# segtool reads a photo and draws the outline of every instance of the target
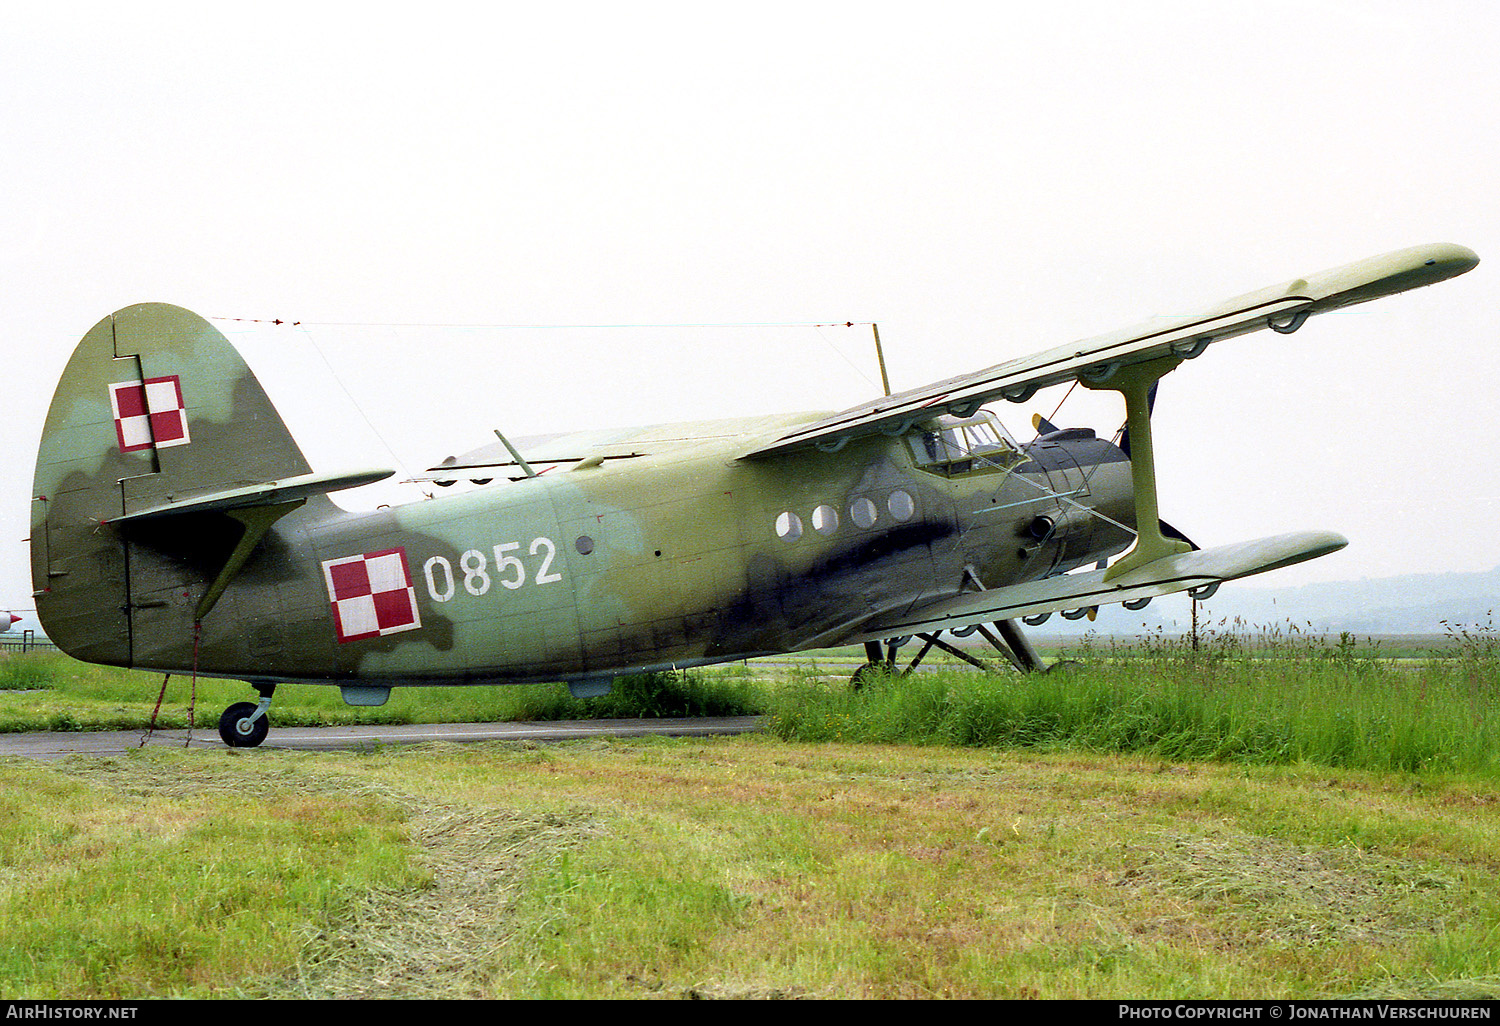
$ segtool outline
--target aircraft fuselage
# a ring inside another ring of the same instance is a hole
[[[199,629],[197,672],[252,680],[393,684],[446,684],[605,679],[629,670],[700,664],[842,644],[878,617],[963,591],[1033,580],[1104,559],[1128,546],[1131,506],[1129,463],[1119,449],[1085,432],[1069,432],[992,453],[923,449],[921,434],[860,439],[830,453],[813,449],[766,460],[739,460],[745,439],[729,433],[647,456],[598,463],[367,513],[347,513],[320,496],[278,521]],[[185,672],[193,665],[193,605],[202,590],[186,557],[174,555],[172,538],[127,528],[131,586],[127,665]]]

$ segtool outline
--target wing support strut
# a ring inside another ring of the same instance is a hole
[[[1165,536],[1160,528],[1149,393],[1158,380],[1181,364],[1181,357],[1169,356],[1141,363],[1118,366],[1105,378],[1096,381],[1080,374],[1080,383],[1091,389],[1120,391],[1125,401],[1131,451],[1130,458],[1137,538],[1135,546],[1105,571],[1104,580],[1109,581],[1131,570],[1165,556],[1191,551],[1190,543]]]
[[[1014,619],[1003,619],[995,622],[994,626],[999,633],[998,637],[983,624],[976,624],[975,629],[1021,673],[1045,672],[1047,668],[1041,657]],[[988,590],[971,565],[966,565],[964,572],[967,579],[980,592]]]
[[[503,435],[499,429],[494,429],[494,433],[508,451],[518,465],[525,473],[526,477],[533,478],[539,476],[532,467],[521,455],[512,443]]]

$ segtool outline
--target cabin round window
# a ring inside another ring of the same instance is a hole
[[[592,553],[595,544],[593,539],[586,535],[578,537],[575,542],[575,547],[579,554],[584,555],[588,555]]]
[[[897,521],[904,522],[908,520],[914,515],[915,509],[914,501],[911,495],[903,490],[897,490],[890,495],[887,504],[889,512]]]
[[[877,517],[877,510],[875,505],[868,497],[861,497],[852,502],[850,508],[850,515],[855,524],[864,530],[873,526]]]
[[[839,520],[837,511],[831,506],[824,504],[815,508],[812,515],[812,525],[815,531],[823,535],[830,535],[838,528]]]
[[[803,530],[802,520],[793,512],[783,512],[776,518],[775,529],[778,537],[788,542],[794,542],[801,537]]]

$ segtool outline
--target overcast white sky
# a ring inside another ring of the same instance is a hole
[[[8,12],[0,41],[0,307],[8,364],[0,486],[0,606],[31,607],[25,544],[34,449],[54,383],[78,337],[108,312],[136,301],[170,301],[209,316],[302,320],[302,330],[226,325],[320,471],[398,462],[405,472],[507,434],[855,405],[879,393],[868,328],[454,329],[364,325],[671,325],[877,321],[897,390],[1409,245],[1446,240],[1473,247],[1486,262],[1459,280],[1310,321],[1297,335],[1258,334],[1217,345],[1163,382],[1156,416],[1163,516],[1206,546],[1310,527],[1342,531],[1350,548],[1278,576],[1288,584],[1424,571],[1487,569],[1500,562],[1496,329],[1500,248],[1500,12],[1485,2],[1190,2],[877,5],[805,2],[716,7],[700,3],[348,5],[59,4]],[[1057,420],[1112,432],[1121,418],[1116,399],[1073,398]],[[1061,394],[998,411],[1018,435]]]

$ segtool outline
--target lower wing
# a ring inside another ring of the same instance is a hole
[[[856,640],[878,640],[904,635],[929,633],[1048,612],[1150,598],[1222,583],[1305,561],[1343,548],[1348,540],[1333,532],[1298,532],[1253,541],[1164,556],[1106,582],[1104,569],[1064,575],[952,597],[914,607],[899,615],[885,617],[871,624]]]

